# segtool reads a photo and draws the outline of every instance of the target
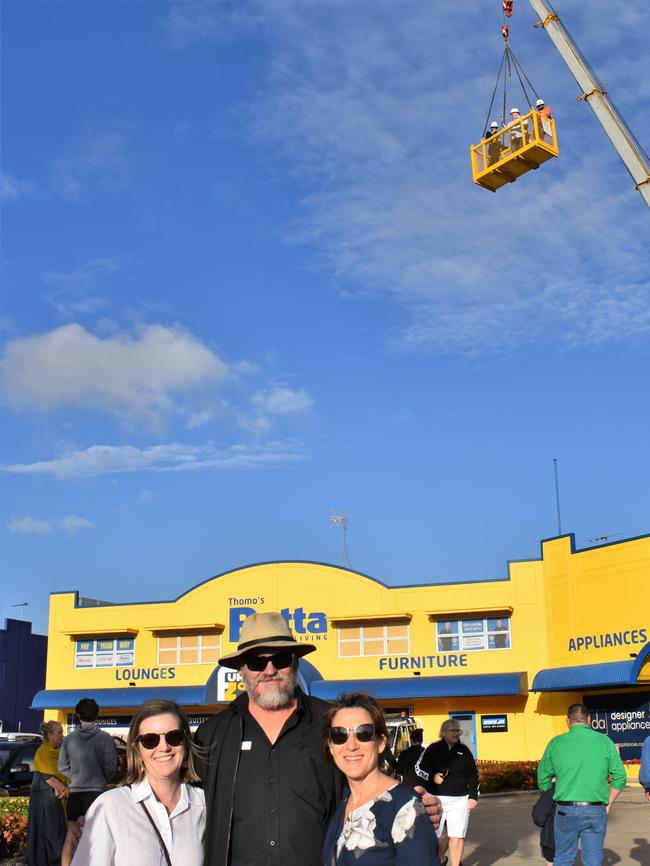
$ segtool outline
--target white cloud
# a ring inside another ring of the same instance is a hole
[[[175,48],[184,48],[203,40],[226,40],[231,38],[234,31],[261,23],[265,18],[265,10],[254,3],[235,2],[219,2],[216,8],[214,2],[191,2],[172,0],[166,13],[161,20],[162,31],[169,44]]]
[[[49,283],[67,288],[84,288],[95,283],[99,279],[112,274],[123,271],[130,265],[131,261],[128,257],[121,256],[95,258],[87,261],[73,270],[65,272],[47,272],[43,274],[43,279]]]
[[[43,535],[55,530],[60,530],[71,534],[80,530],[94,528],[94,524],[87,519],[74,514],[70,514],[58,519],[53,519],[39,520],[28,516],[18,517],[13,517],[8,521],[7,526],[10,532],[18,534],[26,534]]]
[[[15,408],[23,407],[45,411],[65,407],[102,409],[130,422],[140,422],[156,430],[171,412],[195,412],[196,406],[184,407],[176,403],[177,396],[220,385],[232,375],[229,367],[193,335],[180,327],[146,326],[136,335],[118,334],[104,338],[96,336],[78,324],[69,324],[46,333],[17,339],[8,343],[0,367],[6,400]]]
[[[305,389],[294,389],[281,385],[276,385],[266,390],[253,393],[251,400],[256,409],[268,415],[298,414],[309,410],[313,405],[313,398]]]
[[[253,413],[245,412],[240,413],[238,420],[239,426],[255,436],[267,436],[280,416],[296,416],[308,412],[313,406],[313,397],[304,389],[293,389],[283,385],[276,384],[266,389],[253,392],[250,399],[253,409]]]
[[[288,161],[305,192],[291,241],[312,244],[346,293],[372,294],[400,306],[392,336],[393,346],[472,352],[509,348],[530,341],[593,345],[650,334],[649,234],[641,228],[646,208],[587,106],[574,102],[577,88],[545,33],[529,26],[535,15],[526,5],[518,7],[511,28],[514,49],[556,114],[561,156],[493,195],[471,184],[468,145],[479,140],[502,48],[498,18],[487,5],[450,4],[442,15],[424,0],[394,5],[372,1],[301,3],[266,0],[246,5],[247,15],[222,16],[220,4],[179,4],[173,14],[179,43],[221,38],[246,26],[269,50],[268,78],[249,119],[255,135]],[[648,81],[642,65],[646,54],[643,0],[632,0],[594,48],[596,66],[624,58],[627,80],[639,80],[640,89],[626,89],[621,70],[614,75],[639,140],[648,135],[650,114],[640,111]],[[593,37],[594,24],[611,8],[601,0],[571,9],[573,33]],[[510,98],[521,99],[511,81]]]
[[[78,138],[70,142],[61,154],[53,160],[50,176],[50,186],[58,195],[71,202],[80,201],[92,184],[108,190],[123,189],[126,184],[126,175],[128,164],[125,138],[114,130]]]
[[[210,443],[196,446],[176,443],[140,448],[132,446],[112,446],[96,445],[83,450],[72,451],[58,458],[26,464],[4,465],[2,471],[15,474],[40,474],[62,479],[89,477],[111,474],[154,471],[199,471],[260,468],[286,465],[304,459],[304,452],[299,444],[288,440],[279,440],[256,445],[240,444],[220,448]]]
[[[147,503],[151,502],[156,501],[158,497],[152,491],[147,488],[141,488],[138,492],[138,498],[140,502]]]
[[[52,521],[48,520],[38,520],[31,517],[23,516],[25,517],[13,517],[8,521],[7,526],[10,532],[20,534],[28,534],[41,535],[49,533],[52,528]]]
[[[75,532],[82,529],[89,529],[94,528],[94,524],[90,521],[77,515],[71,514],[73,515],[68,515],[62,518],[58,521],[58,526],[66,532]]]
[[[9,202],[14,202],[33,195],[36,189],[36,185],[32,181],[19,179],[7,173],[0,173],[0,201]]]
[[[128,257],[120,256],[94,258],[69,271],[49,272],[42,274],[43,281],[55,288],[46,297],[47,302],[63,316],[69,318],[94,313],[108,303],[108,296],[97,291],[97,287],[110,278],[128,271],[132,263]]]

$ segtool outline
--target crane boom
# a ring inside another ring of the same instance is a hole
[[[583,98],[588,103],[621,158],[633,180],[636,188],[650,208],[650,163],[647,156],[611,100],[603,86],[553,9],[543,0],[528,0],[540,19],[539,26],[544,28],[581,89]]]

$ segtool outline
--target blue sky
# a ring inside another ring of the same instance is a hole
[[[252,562],[284,558],[340,562],[339,534],[328,522],[332,508],[348,512],[351,566],[390,584],[504,577],[507,560],[537,557],[540,539],[556,533],[552,460],[559,459],[563,526],[584,547],[596,536],[630,537],[648,532],[648,491],[650,286],[647,208],[587,106],[576,101],[577,86],[523,0],[511,20],[511,45],[536,89],[554,109],[561,156],[494,195],[472,185],[467,147],[479,139],[502,50],[499,2],[440,4],[410,0],[187,2],[9,2],[2,3],[3,105],[2,512],[2,617],[24,600],[37,629],[46,630],[49,591],[72,589],[114,601],[173,597],[204,578]],[[650,142],[646,3],[558,2],[560,15],[642,143]]]

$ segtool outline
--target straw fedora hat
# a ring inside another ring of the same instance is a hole
[[[236,651],[223,656],[219,661],[222,666],[234,669],[238,669],[243,665],[245,656],[253,650],[259,650],[292,649],[299,658],[315,650],[315,646],[296,641],[291,630],[283,616],[277,612],[252,613],[243,623],[240,634],[240,641]]]

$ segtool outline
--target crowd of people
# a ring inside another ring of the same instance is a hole
[[[411,732],[411,746],[392,760],[383,712],[372,696],[359,692],[344,694],[332,705],[304,693],[297,681],[298,659],[316,648],[297,641],[280,613],[258,613],[245,620],[237,650],[220,659],[220,665],[239,670],[245,689],[227,708],[204,722],[192,737],[186,713],[174,701],[148,700],[135,712],[128,731],[126,776],[119,786],[107,790],[116,762],[114,741],[97,726],[98,706],[89,698],[77,704],[78,727],[64,739],[60,722],[46,722],[36,759],[29,813],[28,866],[317,866],[460,866],[470,813],[479,803],[479,777],[472,753],[460,740],[462,730],[455,718],[443,722],[439,740],[424,748],[422,729]],[[578,703],[568,709],[568,732],[551,740],[539,764],[538,783],[543,795],[532,816],[542,828],[542,855],[549,865],[572,866],[580,844],[583,866],[600,866],[608,812],[625,784],[625,771],[611,739],[591,729],[587,709]],[[640,778],[650,801],[650,737],[644,747]]]

